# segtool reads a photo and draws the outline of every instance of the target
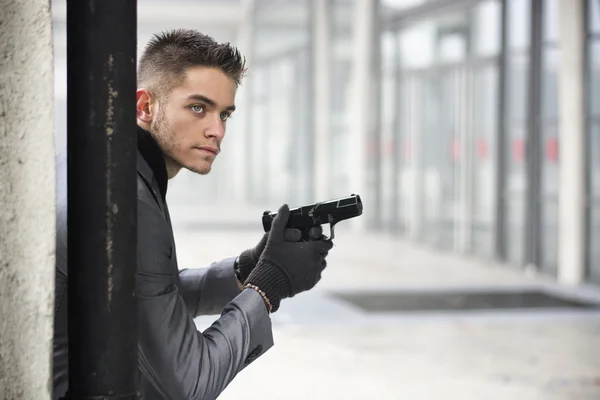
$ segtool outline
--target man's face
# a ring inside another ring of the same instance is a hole
[[[159,99],[156,116],[152,122],[150,130],[165,154],[168,166],[176,170],[184,168],[200,174],[206,174],[210,172],[212,164],[220,151],[226,128],[226,121],[234,110],[236,87],[235,82],[218,68],[193,67],[188,69],[183,83],[173,88],[167,97]]]

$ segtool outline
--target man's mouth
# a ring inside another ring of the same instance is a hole
[[[207,146],[200,146],[202,147],[197,147],[197,149],[214,154],[215,155],[219,154],[219,150],[217,147]]]

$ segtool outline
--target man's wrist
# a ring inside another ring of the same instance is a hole
[[[251,285],[259,287],[269,299],[272,306],[272,312],[278,311],[281,299],[290,297],[290,284],[289,279],[281,268],[274,264],[267,262],[259,262],[258,264],[244,283],[244,287]]]
[[[255,290],[263,299],[264,303],[267,308],[268,313],[271,313],[273,309],[273,305],[272,305],[270,300],[267,296],[264,291],[261,290],[258,286],[250,284],[247,284],[242,287],[246,290],[246,288]]]

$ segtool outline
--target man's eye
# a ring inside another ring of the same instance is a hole
[[[231,117],[231,114],[227,112],[223,112],[222,111],[221,116],[222,121],[225,121]]]
[[[189,108],[195,113],[202,113],[204,111],[204,107],[200,105],[193,105]]]

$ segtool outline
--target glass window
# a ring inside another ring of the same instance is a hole
[[[541,177],[542,179],[541,192],[542,197],[551,197],[553,198],[558,196],[558,186],[559,178],[558,174],[559,152],[558,132],[557,125],[553,123],[551,123],[542,127],[541,132],[541,143],[542,148],[540,150],[542,165]]]
[[[469,50],[468,43],[468,39],[470,28],[470,22],[466,10],[462,10],[464,11],[448,14],[440,17],[435,20],[435,34],[434,38],[437,54],[437,61],[444,63],[455,63],[466,59]]]
[[[525,230],[526,212],[525,214],[526,203],[524,195],[512,195],[506,203],[505,214],[505,230],[506,252],[507,261],[512,265],[523,266],[525,259]]]
[[[531,2],[526,0],[508,0],[507,3],[508,11],[507,20],[508,28],[508,47],[512,50],[519,49],[523,50],[529,48],[530,37]]]
[[[309,25],[310,21],[310,3],[306,0],[298,0],[293,2],[287,1],[276,7],[261,7],[255,14],[255,21],[254,56],[256,60],[261,60],[283,56],[292,52],[297,52],[301,47],[308,46],[310,39],[310,29]]]
[[[486,257],[492,257],[494,253],[494,244],[496,220],[496,170],[497,166],[496,159],[496,141],[498,106],[497,108],[498,90],[498,78],[496,65],[490,65],[476,71],[473,103],[474,135],[472,139],[472,151],[474,163],[473,212],[472,230],[473,248],[476,253]]]
[[[506,182],[505,193],[506,203],[504,211],[505,219],[504,239],[506,244],[506,254],[508,262],[515,265],[523,265],[525,258],[525,250],[526,198],[527,181],[526,176],[526,140],[528,109],[529,54],[525,53],[518,53],[509,56],[507,60],[506,72],[505,125],[505,140],[503,144],[506,156],[505,163],[505,176]]]
[[[438,47],[439,45],[439,61],[452,63],[461,61],[465,59],[467,54],[467,39],[465,33],[460,32],[450,34],[446,34],[439,38]]]
[[[411,141],[410,133],[413,125],[414,111],[415,104],[412,98],[412,79],[403,74],[404,75],[400,75],[399,92],[399,100],[397,113],[400,113],[399,130],[398,135],[400,164],[401,168],[409,168],[413,158],[413,147]],[[402,196],[402,192],[400,192],[400,196]]]
[[[349,184],[350,178],[349,172],[353,169],[349,167],[350,159],[347,155],[349,150],[351,133],[348,114],[350,110],[350,102],[351,78],[353,71],[353,25],[354,2],[350,0],[336,0],[330,3],[331,11],[330,31],[331,51],[330,84],[331,92],[329,121],[330,119],[330,148],[329,152],[331,169],[329,173],[331,186],[329,189],[330,193],[344,193]]]
[[[380,222],[382,227],[389,229],[393,227],[395,221],[394,198],[395,194],[394,185],[394,172],[395,123],[397,104],[397,77],[396,68],[390,67],[384,69],[381,75],[381,97],[380,101],[381,113],[381,128],[380,157],[378,161],[380,164],[380,178],[379,182],[382,204],[381,202]]]
[[[554,124],[547,124],[541,128],[541,147],[540,151],[541,157],[541,191],[540,195],[541,215],[540,226],[541,242],[541,263],[543,270],[554,275],[557,271],[558,249],[558,201],[559,165],[559,147],[557,126]]]
[[[395,69],[386,69],[381,76],[381,101],[382,123],[385,128],[393,126],[396,115],[395,111],[397,107],[396,102],[396,93],[397,89],[396,84],[396,73]]]
[[[542,67],[541,108],[542,118],[547,119],[558,119],[558,113],[558,66],[559,50],[553,46],[544,50],[542,58]]]
[[[501,42],[501,5],[499,1],[495,0],[487,0],[479,3],[475,10],[475,25],[472,37],[474,41],[475,54],[481,56],[493,56],[499,53]]]
[[[432,21],[428,21],[409,28],[400,34],[400,49],[401,63],[403,67],[408,69],[415,68],[424,68],[432,65],[434,61],[434,53],[435,25]]]
[[[255,37],[255,57],[259,60],[271,59],[292,52],[296,51],[303,46],[306,46],[308,42],[308,35],[304,30],[300,29],[293,30],[276,28],[268,26],[263,27],[257,26]]]
[[[555,42],[558,40],[559,24],[559,0],[545,0],[542,2],[543,12],[543,37],[544,41],[549,42]]]
[[[381,37],[381,49],[382,57],[381,61],[384,68],[389,67],[396,67],[398,60],[398,55],[397,36],[396,32],[384,32]]]
[[[541,218],[541,222],[542,226],[540,231],[541,239],[540,261],[542,266],[543,271],[556,277],[558,268],[558,198],[544,202],[541,209],[542,213]]]
[[[600,284],[600,246],[597,245],[600,241],[600,203],[594,203],[590,211],[589,233],[588,250],[589,259],[588,266],[588,270],[589,280],[596,284]]]
[[[507,120],[511,121],[524,121],[527,119],[528,101],[528,94],[529,58],[527,54],[521,54],[512,56],[508,59],[507,72],[506,103]]]
[[[267,201],[266,195],[267,193],[267,183],[265,177],[268,179],[268,165],[265,157],[261,157],[264,153],[264,143],[268,143],[268,139],[266,136],[266,128],[268,121],[268,108],[266,104],[261,102],[260,103],[254,102],[251,109],[252,114],[251,123],[252,123],[251,130],[252,135],[251,146],[251,150],[248,154],[252,157],[251,183],[254,200],[261,201]]]
[[[259,99],[265,98],[267,94],[268,84],[268,68],[264,65],[257,64],[253,69],[252,76],[252,95],[255,101]]]
[[[589,259],[588,263],[589,271],[589,279],[593,282],[600,284],[600,246],[597,245],[600,243],[600,122],[594,122],[590,124],[588,153],[590,177],[589,187],[591,200],[590,214],[588,227],[589,231],[588,236],[588,252]]]
[[[417,6],[427,2],[429,0],[381,0],[381,5],[384,9],[386,8],[390,8],[394,10],[403,10]]]
[[[291,111],[300,106],[296,102],[292,85],[293,79],[296,75],[293,60],[289,58],[283,58],[278,60],[271,65],[270,77],[272,84],[270,88],[267,100],[268,111],[266,128],[268,140],[262,143],[267,145],[267,152],[263,150],[262,154],[269,154],[267,163],[271,171],[269,179],[269,201],[285,201],[286,196],[290,195],[292,177],[290,169],[293,159],[291,155],[293,150],[292,141],[292,128],[298,113]]]
[[[596,0],[588,0],[588,19],[589,17],[588,24],[590,33],[600,33],[600,1]]]
[[[588,124],[589,128],[588,143],[588,151],[589,191],[590,203],[588,221],[588,278],[592,283],[600,284],[600,246],[597,245],[600,241],[600,118],[600,73],[600,40],[596,38],[589,38],[589,44],[588,67],[590,84],[587,88],[588,96]],[[588,0],[588,27],[591,34],[600,34],[600,0]]]
[[[331,101],[332,112],[336,115],[342,116],[349,109],[349,92],[351,88],[350,83],[350,75],[352,71],[352,64],[350,60],[333,60],[331,69],[332,67],[331,89],[333,94]]]
[[[590,124],[588,154],[589,159],[590,181],[590,193],[592,197],[600,198],[600,122],[595,121]]]
[[[352,38],[352,35],[354,6],[354,2],[351,0],[333,0],[331,3],[331,20],[330,25],[331,33],[331,37],[337,40],[341,40],[345,39],[349,42]]]

